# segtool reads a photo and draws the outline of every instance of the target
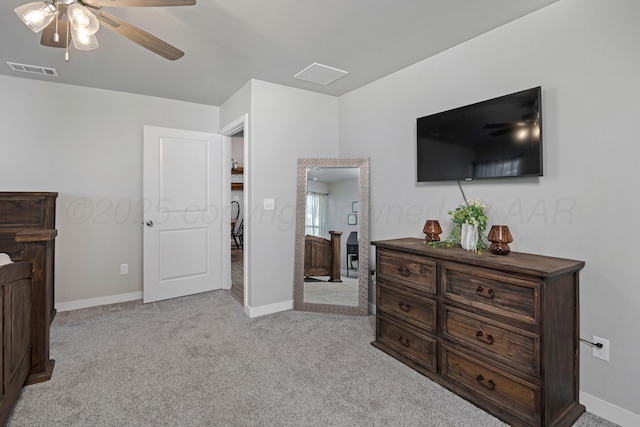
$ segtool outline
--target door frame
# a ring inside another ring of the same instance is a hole
[[[244,168],[243,177],[243,201],[244,211],[243,216],[244,220],[243,239],[243,304],[245,313],[250,316],[251,286],[250,264],[251,256],[251,233],[252,229],[251,222],[251,185],[252,167],[250,153],[249,115],[245,113],[222,128],[218,133],[223,136],[223,152],[224,158],[231,159],[231,137],[241,131],[244,131],[243,142]],[[224,263],[223,280],[225,289],[231,288],[231,249],[230,245],[226,245],[225,253],[223,251]],[[231,167],[224,175],[225,178],[223,183],[225,190],[223,193],[223,202],[226,206],[230,206],[231,200]],[[230,224],[231,218],[231,209],[226,209],[228,217],[224,220]]]

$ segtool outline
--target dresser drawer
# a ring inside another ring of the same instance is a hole
[[[446,298],[486,310],[492,313],[533,324],[538,325],[540,317],[540,284],[535,281],[490,270],[466,265],[451,263],[442,263],[441,270],[441,277],[442,295]]]
[[[428,298],[407,292],[386,284],[382,279],[378,279],[376,300],[378,305],[377,309],[391,316],[433,333],[436,333],[436,327],[437,305],[436,301]]]
[[[445,305],[442,310],[443,314],[443,336],[454,343],[470,346],[489,357],[535,377],[539,377],[539,335],[517,328],[459,309]]]
[[[409,287],[415,288],[416,290],[432,294],[436,294],[436,262],[428,258],[396,252],[390,252],[382,250],[377,250],[377,271],[378,277],[397,281]]]
[[[474,396],[486,402],[507,413],[512,414],[523,420],[528,424],[536,425],[536,410],[540,401],[540,388],[510,374],[503,371],[498,367],[483,363],[456,351],[443,347],[442,370],[443,377],[468,391]]]
[[[377,341],[382,344],[394,350],[403,356],[431,371],[436,372],[437,367],[436,346],[436,340],[414,332],[383,316],[377,315]]]

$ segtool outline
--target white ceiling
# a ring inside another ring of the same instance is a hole
[[[148,95],[219,106],[251,78],[339,96],[548,5],[559,0],[198,0],[195,6],[155,8],[104,8],[110,13],[135,25],[184,51],[186,56],[176,61],[169,61],[104,28],[96,33],[101,47],[92,51],[77,51],[72,48],[70,61],[65,63],[63,50],[39,45],[40,35],[30,31],[12,11],[15,7],[33,0],[1,0],[0,8],[0,74]],[[295,74],[315,62],[348,71],[348,75],[326,86],[306,82],[293,78]],[[56,68],[60,77],[48,77],[15,72],[6,65],[6,61]]]

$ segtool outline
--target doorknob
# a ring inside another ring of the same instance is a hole
[[[146,223],[146,224],[148,227],[152,227],[153,226],[153,222],[152,220],[148,220]]]

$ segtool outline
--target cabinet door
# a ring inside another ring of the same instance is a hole
[[[539,335],[523,329],[515,327],[460,309],[444,305],[442,309],[442,336],[458,345],[469,347],[473,353],[477,352],[536,377],[540,377],[540,365],[539,360],[540,342]]]
[[[3,330],[5,343],[4,359],[4,383],[7,389],[14,386],[21,387],[24,380],[18,373],[19,370],[25,371],[24,367],[30,360],[30,345],[31,281],[28,279],[21,279],[4,287],[4,296],[3,300],[4,316],[4,326]],[[14,384],[17,380],[21,384]]]
[[[436,340],[406,326],[401,323],[397,323],[383,316],[377,316],[377,341],[398,354],[420,365],[430,371],[437,372],[437,367]]]
[[[435,300],[426,297],[401,290],[388,285],[381,279],[379,279],[377,289],[377,309],[379,313],[385,313],[397,319],[411,324],[419,328],[432,333],[436,334],[436,322],[437,304]]]
[[[523,423],[511,420],[514,415],[529,425],[539,425],[541,393],[540,387],[508,373],[500,368],[497,364],[493,365],[481,362],[473,357],[443,346],[442,351],[442,374],[445,379],[467,391],[474,404],[481,400],[496,408],[501,414],[509,419],[510,423],[518,425]]]
[[[441,278],[442,296],[447,299],[477,308],[510,320],[516,320],[537,326],[540,322],[540,282],[534,279],[525,278],[494,270],[454,263],[442,262],[441,267]]]
[[[379,277],[383,279],[387,279],[414,289],[419,292],[423,292],[431,294],[436,294],[436,262],[429,258],[408,254],[400,254],[382,250],[377,251],[377,268]]]
[[[5,352],[0,349],[0,385],[1,389],[0,398],[0,407],[4,406],[4,397],[6,393],[5,380]],[[5,321],[0,324],[0,342],[4,342],[6,335]],[[4,310],[4,287],[0,287],[0,310]],[[4,315],[2,315],[1,319],[4,319]]]

